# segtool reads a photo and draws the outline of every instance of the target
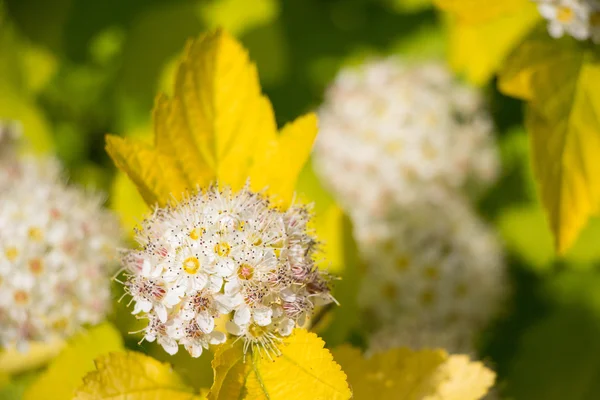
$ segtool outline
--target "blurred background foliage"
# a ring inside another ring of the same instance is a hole
[[[93,2],[85,0],[4,0],[0,7],[0,117],[22,120],[26,137],[38,152],[55,152],[63,162],[72,181],[107,192],[109,205],[116,210],[129,230],[147,209],[132,185],[116,172],[104,150],[104,133],[116,133],[151,140],[151,111],[155,94],[159,91],[169,92],[176,65],[174,60],[183,48],[186,39],[218,25],[235,34],[249,50],[252,59],[256,61],[265,93],[271,98],[280,125],[319,105],[326,87],[341,66],[356,63],[370,56],[396,54],[406,58],[444,58],[451,43],[446,19],[434,11],[429,0],[177,0],[109,0]],[[487,330],[480,343],[484,359],[498,372],[500,392],[515,399],[600,399],[600,272],[598,268],[600,221],[592,222],[573,249],[563,259],[555,259],[550,232],[538,200],[530,168],[527,134],[522,127],[521,103],[500,94],[493,83],[484,87],[497,125],[504,170],[501,181],[479,205],[483,216],[496,225],[505,242],[512,280],[513,297],[502,316]],[[336,296],[348,306],[323,319],[317,327],[332,346],[346,339],[361,344],[351,302],[360,268],[348,245],[348,223],[331,198],[321,187],[309,167],[301,176],[299,191],[317,202],[318,224],[329,247],[329,266],[344,277]],[[199,387],[208,385],[212,376],[209,365],[194,364],[184,351],[168,361]],[[123,334],[137,329],[124,304],[117,304],[114,317]],[[147,343],[140,349],[164,360],[166,354]],[[137,336],[125,335],[127,345],[139,349]]]

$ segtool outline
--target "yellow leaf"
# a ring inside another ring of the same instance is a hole
[[[280,201],[287,205],[292,197],[297,179],[311,152],[317,132],[317,118],[315,114],[309,113],[284,126],[279,137],[273,139],[263,154],[258,154],[250,174],[252,186],[256,191],[268,186],[268,193],[278,197]]]
[[[30,343],[27,352],[22,352],[16,349],[5,349],[0,351],[0,377],[4,374],[9,375],[17,374],[38,368],[46,363],[60,353],[64,345],[62,340],[56,339],[49,342],[38,342]]]
[[[106,143],[106,150],[119,168],[126,173],[136,185],[142,196],[149,205],[157,203],[163,206],[169,202],[173,196],[181,196],[188,188],[188,184],[172,159],[142,142],[124,139],[107,134]]]
[[[73,338],[67,346],[49,366],[47,370],[28,388],[24,395],[24,400],[68,400],[72,399],[74,391],[88,371],[92,371],[94,367],[93,360],[100,355],[108,352],[121,350],[123,346],[121,337],[117,330],[109,324],[103,324],[91,329],[87,332]]]
[[[109,137],[107,147],[117,166],[128,174],[135,183],[147,202],[167,203],[170,194],[179,195],[182,187],[193,188],[215,182],[228,185],[236,190],[244,186],[249,177],[253,177],[253,188],[261,190],[268,186],[270,194],[284,203],[291,198],[296,179],[309,154],[316,132],[316,118],[310,115],[285,126],[279,136],[272,108],[268,99],[262,95],[256,68],[241,45],[227,33],[218,30],[189,42],[176,74],[173,97],[161,96],[157,98],[154,113],[155,144],[153,148]]]
[[[126,399],[131,400],[153,400],[157,399],[184,400],[200,399],[181,379],[172,369],[169,365],[137,352],[122,352],[105,355],[96,360],[96,371],[90,372],[83,380],[83,384],[76,392],[74,400]]]
[[[440,382],[432,395],[427,396],[424,400],[475,400],[483,398],[494,383],[496,374],[479,362],[472,362],[467,355],[451,355],[436,371],[433,381]]]
[[[513,0],[491,1],[483,2],[480,0],[434,0],[434,2],[439,8],[452,14],[462,22],[471,23],[471,24],[488,22],[494,19],[505,16],[512,13],[517,12],[523,8],[531,6],[531,0]]]
[[[393,349],[383,353],[376,354],[367,359],[363,358],[360,351],[344,344],[333,351],[334,356],[346,372],[356,400],[383,400],[392,399],[415,400],[476,400],[482,398],[493,384],[495,377],[494,373],[485,368],[481,363],[469,361],[468,357],[460,355],[450,357],[442,350],[429,350],[413,351],[406,348]]]
[[[457,73],[462,74],[473,84],[480,85],[487,83],[490,79],[500,68],[508,55],[523,39],[541,18],[533,3],[526,5],[514,12],[499,17],[484,23],[471,24],[460,21],[452,17],[449,22],[448,56],[450,65]]]
[[[504,92],[528,100],[526,124],[531,137],[531,149],[534,169],[541,195],[555,239],[555,246],[561,255],[570,248],[591,215],[597,212],[600,205],[600,164],[597,160],[600,152],[600,63],[596,55],[579,47],[569,39],[556,41],[545,34],[531,36],[511,57],[501,75],[500,87]]]
[[[254,152],[261,149],[276,133],[276,126],[270,104],[261,93],[256,67],[249,60],[247,52],[234,38],[220,29],[189,43],[177,74],[174,95],[172,102],[176,108],[180,109],[182,125],[186,125],[206,164],[212,168],[219,180],[236,187],[242,186],[245,182]],[[167,123],[166,128],[182,129]]]
[[[214,383],[208,396],[209,400],[246,399],[258,400],[262,399],[275,400],[299,399],[326,400],[351,399],[351,393],[346,382],[346,376],[335,362],[330,352],[324,348],[324,342],[314,334],[297,328],[292,335],[284,340],[279,347],[282,354],[272,360],[256,351],[247,353],[244,358],[243,346],[240,342],[222,346],[215,355],[213,366],[215,373]]]

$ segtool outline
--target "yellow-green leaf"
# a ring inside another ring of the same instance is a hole
[[[450,13],[455,16],[461,21],[472,24],[477,23],[483,23],[517,12],[523,8],[532,6],[531,0],[509,0],[482,2],[481,0],[434,0],[434,3],[441,9]]]
[[[256,191],[268,187],[268,193],[272,194],[285,204],[289,203],[294,191],[295,185],[298,177],[311,152],[318,128],[316,115],[311,113],[301,117],[284,126],[279,137],[272,139],[263,154],[258,154],[250,173],[252,186]]]
[[[279,0],[256,0],[249,2],[246,0],[210,0],[198,2],[198,12],[201,20],[210,28],[223,27],[237,36],[242,34],[256,27],[270,22],[277,18],[279,11]]]
[[[283,128],[279,137],[272,107],[268,99],[262,94],[255,65],[250,62],[247,52],[234,38],[220,29],[189,42],[176,74],[173,97],[159,96],[156,101],[154,116],[155,143],[154,148],[109,137],[107,147],[117,166],[128,174],[135,183],[147,202],[167,203],[171,194],[178,196],[182,187],[190,189],[216,182],[231,186],[234,190],[242,187],[250,177],[254,177],[253,188],[261,190],[268,186],[268,192],[284,203],[290,200],[298,174],[308,157],[316,132],[316,118],[311,115],[301,118]]]
[[[532,2],[512,13],[505,14],[483,23],[473,24],[467,23],[456,18],[450,18],[448,25],[448,56],[450,64],[454,71],[465,76],[472,84],[481,85],[487,83],[500,68],[508,55],[523,39],[541,18]]]
[[[84,377],[82,386],[77,390],[74,399],[79,400],[98,400],[105,399],[150,400],[160,399],[179,400],[200,400],[200,396],[194,394],[192,389],[188,387],[172,369],[169,364],[162,363],[141,353],[133,352],[121,352],[104,355],[96,360],[96,371],[91,372]]]
[[[243,185],[247,177],[251,161],[255,151],[261,149],[276,133],[276,126],[270,104],[266,98],[262,95],[256,68],[249,60],[246,50],[232,37],[220,29],[188,43],[185,55],[177,73],[174,96],[172,101],[175,107],[180,107],[182,126],[186,126],[205,161],[214,171],[218,179],[235,187]],[[180,132],[181,128],[167,123],[165,127],[176,129]]]
[[[531,148],[534,171],[539,185],[542,203],[544,204],[555,240],[555,247],[561,255],[570,248],[591,215],[596,213],[600,204],[600,163],[598,159],[600,147],[600,62],[597,55],[591,50],[585,51],[571,39],[555,40],[545,34],[536,34],[528,39],[510,58],[501,76],[500,87],[505,93],[528,100],[526,124],[531,137]]]
[[[29,387],[24,396],[24,400],[69,400],[73,398],[74,391],[80,384],[86,373],[95,369],[93,360],[102,354],[121,350],[123,346],[122,339],[118,331],[111,324],[102,324],[73,338],[65,348],[49,366],[47,370]]]
[[[281,355],[272,359],[257,351],[249,352],[244,356],[243,345],[239,342],[221,347],[215,355],[213,366],[215,373],[214,383],[208,396],[209,400],[248,399],[283,400],[292,399],[329,400],[350,399],[352,395],[346,382],[346,376],[328,350],[324,348],[324,342],[314,334],[297,328],[292,335],[280,344]]]
[[[442,350],[427,350],[415,351],[405,348],[393,349],[383,353],[376,354],[365,360],[359,350],[345,345],[333,351],[334,356],[346,372],[354,394],[354,400],[383,400],[392,399],[415,400],[476,400],[482,398],[493,384],[496,375],[478,362],[472,362],[464,355],[449,356]]]
[[[16,349],[8,349],[0,350],[0,379],[4,374],[5,376],[17,374],[38,368],[46,363],[60,353],[64,345],[64,341],[56,339],[46,343],[38,342],[30,343],[26,353]]]
[[[144,200],[150,205],[157,203],[165,206],[174,196],[179,197],[190,187],[172,159],[142,142],[124,139],[116,136],[108,135],[106,139],[106,147],[107,151],[114,161],[118,168],[125,172],[136,185]]]

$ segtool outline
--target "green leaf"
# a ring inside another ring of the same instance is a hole
[[[77,390],[74,400],[90,400],[113,399],[142,400],[167,399],[172,400],[199,400],[201,397],[193,393],[192,389],[188,387],[172,369],[169,364],[162,363],[141,353],[133,352],[120,352],[102,356],[96,360],[96,370],[87,374],[83,380],[83,385]]]
[[[25,393],[23,400],[69,400],[73,398],[74,391],[80,384],[86,373],[94,369],[94,360],[102,354],[114,351],[118,351],[123,348],[122,339],[119,333],[112,325],[105,323],[89,330],[73,338],[67,346],[31,386]]]
[[[256,350],[243,354],[243,344],[239,341],[230,345],[223,345],[217,350],[213,363],[215,374],[214,383],[208,396],[209,400],[249,399],[256,400],[285,400],[289,399],[308,400],[333,400],[350,399],[352,395],[346,381],[346,376],[335,362],[330,352],[324,348],[324,342],[314,334],[297,328],[292,335],[284,340],[279,346],[282,355],[272,358]]]
[[[539,185],[541,200],[545,207],[555,240],[555,246],[559,253],[565,253],[573,244],[590,216],[596,213],[600,204],[600,164],[597,157],[600,151],[600,64],[597,54],[592,50],[585,50],[571,39],[553,40],[544,31],[531,36],[511,55],[501,75],[500,89],[507,94],[528,100],[527,117],[527,127],[531,137],[531,149],[534,169]]]
[[[600,333],[599,319],[588,311],[579,307],[564,307],[532,326],[524,335],[520,342],[518,354],[508,377],[507,394],[513,399],[575,400],[587,400],[600,398]]]

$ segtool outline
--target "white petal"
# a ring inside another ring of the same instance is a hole
[[[193,278],[192,283],[193,281],[192,288],[195,292],[196,291],[202,290],[206,285],[208,281],[208,277],[203,273],[197,273]]]
[[[234,316],[234,322],[238,325],[245,325],[249,323],[251,319],[251,312],[249,307],[245,305],[236,310]]]
[[[241,287],[241,286],[238,279],[233,279],[225,283],[224,292],[228,295],[234,295],[240,291]]]
[[[215,275],[210,275],[207,287],[210,292],[215,293],[220,291],[223,285],[223,278],[220,277]]]
[[[167,311],[165,306],[161,304],[156,304],[158,305],[155,305],[154,309],[159,319],[162,323],[165,323],[167,320]]]
[[[164,349],[168,354],[173,355],[177,353],[178,351],[178,345],[176,341],[172,339],[161,337],[158,341],[159,343]]]
[[[190,344],[192,345],[187,345],[186,348],[187,350],[193,358],[197,358],[200,357],[203,351],[203,347],[197,344]]]
[[[203,332],[207,334],[213,331],[215,325],[214,320],[214,318],[207,313],[206,312],[202,312],[196,317],[196,321],[198,325]]]
[[[230,312],[241,304],[243,303],[243,297],[239,293],[234,296],[230,296],[222,294],[215,297],[217,303],[217,307],[220,313],[225,314]]]
[[[231,334],[236,336],[240,336],[245,334],[246,332],[246,327],[241,327],[237,325],[232,321],[227,321],[226,326],[227,331]]]
[[[178,285],[174,286],[168,290],[165,297],[163,301],[166,306],[172,307],[179,303],[184,295],[186,290],[186,285]]]
[[[134,315],[139,313],[140,312],[149,312],[152,308],[152,303],[146,300],[142,299],[140,299],[135,303],[134,308],[132,312]]]
[[[215,331],[210,334],[209,341],[209,343],[215,345],[224,343],[226,340],[226,335],[222,332],[218,331]]]
[[[232,260],[228,259],[222,259],[217,262],[215,266],[216,272],[217,275],[223,277],[228,277],[232,275],[235,269],[235,264]]]
[[[253,318],[256,323],[260,326],[265,326],[270,324],[271,322],[272,313],[272,309],[268,307],[262,307],[254,309],[253,313]]]
[[[284,319],[286,320],[281,321],[280,325],[278,329],[281,336],[289,336],[292,332],[295,326],[295,324],[293,320],[289,319]]]

